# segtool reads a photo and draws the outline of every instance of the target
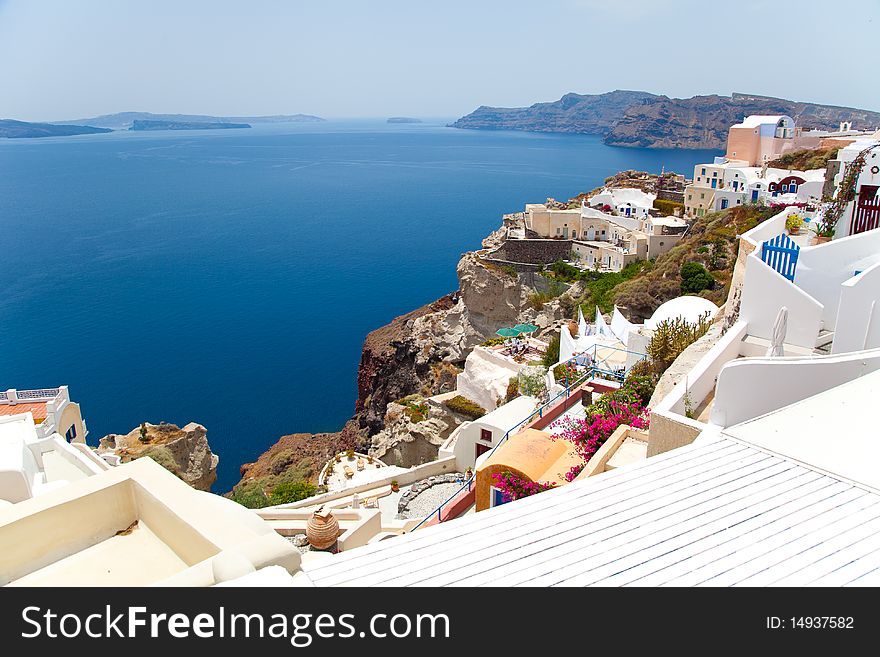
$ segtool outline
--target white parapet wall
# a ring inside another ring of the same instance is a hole
[[[873,265],[880,261],[880,228],[867,232],[831,241],[820,245],[802,248],[799,255],[795,273],[794,283],[823,306],[822,318],[825,329],[836,332],[836,328],[841,290],[841,285],[855,276],[857,271],[866,271]]]
[[[751,358],[737,360],[726,365],[719,374],[710,420],[711,424],[722,427],[728,427],[779,409],[835,387],[871,372],[880,370],[880,348],[838,355],[805,357]],[[828,409],[829,413],[837,412],[845,409]]]
[[[338,499],[350,496],[354,493],[360,493],[390,485],[392,481],[397,481],[401,487],[432,476],[456,471],[456,460],[454,456],[448,456],[431,462],[410,468],[402,472],[398,472],[385,478],[356,486],[353,486],[337,491],[320,494],[291,503],[277,506],[271,508],[278,509],[293,509],[317,506],[323,504],[328,504]]]
[[[741,301],[739,319],[747,323],[749,335],[768,340],[773,338],[773,327],[780,309],[784,305],[788,310],[788,327],[785,343],[812,349],[815,345],[822,326],[822,318],[825,311],[824,305],[798,286],[789,281],[763,262],[755,251],[747,257],[745,276]]]
[[[837,316],[844,319],[838,320],[831,353],[842,353],[880,347],[877,341],[877,334],[880,330],[880,304],[875,304],[880,298],[880,261],[841,284]]]
[[[734,324],[696,364],[688,374],[652,409],[647,454],[650,457],[690,443],[705,429],[707,425],[687,416],[688,408],[695,411],[713,390],[719,373],[725,365],[738,357],[749,327],[745,322],[741,321]]]

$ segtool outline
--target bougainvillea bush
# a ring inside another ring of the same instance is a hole
[[[493,486],[501,491],[503,497],[505,502],[513,501],[539,493],[557,486],[555,482],[533,482],[518,474],[508,471],[493,474]]]
[[[575,419],[567,417],[553,424],[551,428],[555,430],[554,436],[572,442],[586,464],[618,427],[625,424],[637,429],[647,429],[649,422],[646,409],[637,402],[610,401],[608,405],[608,411],[590,414],[584,419]]]

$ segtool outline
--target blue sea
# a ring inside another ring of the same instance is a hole
[[[480,239],[500,225],[500,216],[551,196],[562,200],[597,186],[608,176],[622,169],[692,173],[694,164],[711,160],[717,152],[610,148],[592,136],[456,130],[437,122],[393,125],[366,120],[303,124],[256,125],[248,130],[181,132],[129,132],[46,139],[0,140],[0,390],[69,385],[72,397],[81,403],[93,445],[105,434],[129,432],[141,422],[204,423],[212,449],[221,456],[216,492],[226,491],[238,480],[240,464],[252,461],[283,434],[337,430],[353,414],[360,349],[367,332],[456,288],[455,266],[461,253],[479,247]]]

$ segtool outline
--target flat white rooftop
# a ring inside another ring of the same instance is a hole
[[[715,436],[650,459],[516,502],[342,554],[304,569],[316,586],[522,586],[795,585],[880,585],[880,496],[877,492],[729,437]]]

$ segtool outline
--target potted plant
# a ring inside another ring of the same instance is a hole
[[[399,490],[399,482],[396,480],[392,480],[390,484],[392,492],[398,492]]]
[[[786,217],[785,226],[789,234],[795,235],[799,234],[801,228],[804,222],[800,214],[796,213],[791,213]]]
[[[830,241],[834,235],[834,227],[827,225],[824,221],[820,221],[813,227],[814,237],[812,241],[813,244],[819,244]]]
[[[355,450],[350,448],[346,452],[347,459],[350,461],[354,460]]]

